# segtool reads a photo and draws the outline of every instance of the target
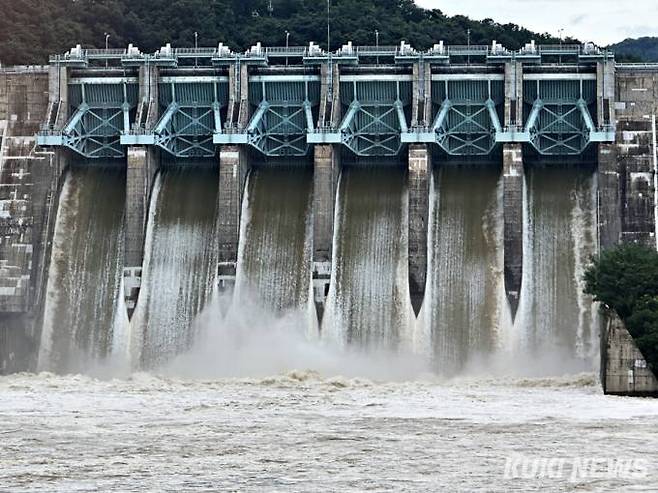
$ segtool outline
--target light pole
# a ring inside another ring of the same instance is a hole
[[[288,56],[289,40],[290,32],[286,30],[285,32],[286,38],[286,46],[285,44],[286,52],[286,67],[288,64]]]
[[[194,32],[195,46],[195,55],[198,49],[198,32],[196,31]],[[198,58],[195,56],[195,69],[198,65]]]
[[[558,30],[559,34],[559,39],[560,51],[561,52],[563,42],[563,38],[564,28],[561,28]],[[560,53],[559,58],[559,64],[561,64],[561,53]]]
[[[104,33],[105,39],[105,49],[106,51],[107,52],[109,48],[109,42],[110,34],[106,32]],[[108,59],[106,58],[106,69],[108,66]],[[106,52],[106,56],[107,57],[108,56]]]
[[[376,57],[376,64],[379,65],[379,53],[378,55],[379,47],[379,31],[377,30],[375,30],[376,46],[375,44],[377,54]]]
[[[470,40],[471,28],[467,29],[467,64],[470,65]]]
[[[330,33],[330,0],[327,0],[327,8],[326,12],[327,16],[327,53],[330,53],[330,40],[331,42]]]

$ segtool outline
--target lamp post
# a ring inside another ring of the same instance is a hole
[[[379,65],[379,56],[378,52],[379,46],[379,31],[377,30],[375,30],[376,45],[376,53],[377,51],[376,60],[376,64]]]
[[[196,31],[194,32],[195,46],[195,55],[198,49],[198,32]],[[195,69],[198,65],[198,58],[196,55],[195,58]]]
[[[285,32],[286,38],[286,46],[285,44],[286,52],[286,67],[288,64],[288,54],[289,42],[290,32],[286,30]]]
[[[110,34],[106,32],[104,33],[105,39],[105,48],[106,52],[108,51],[109,47],[109,42]],[[108,66],[108,60],[106,57],[106,69]],[[106,55],[107,57],[107,52]]]
[[[330,0],[327,0],[327,8],[326,12],[327,16],[327,53],[330,53],[330,45],[331,39],[330,35],[331,31],[330,30]]]
[[[561,52],[563,42],[563,38],[564,28],[560,28],[558,31],[559,33],[559,38],[560,52]],[[560,53],[559,58],[559,62],[561,65],[561,53]]]
[[[470,65],[470,40],[471,28],[467,29],[467,64]]]

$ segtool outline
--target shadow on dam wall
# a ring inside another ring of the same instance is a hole
[[[499,165],[435,166],[430,201],[428,287],[418,320],[410,306],[407,269],[407,205],[404,167],[344,167],[338,187],[334,241],[333,280],[319,337],[347,346],[412,352],[426,358],[437,373],[452,374],[479,365],[494,367],[515,354],[556,355],[583,369],[591,368],[598,347],[594,304],[582,294],[582,270],[588,257],[596,252],[596,193],[592,169],[565,166],[527,167],[525,178],[524,217],[524,274],[519,313],[513,325],[505,296],[502,268],[502,205]],[[146,237],[142,290],[133,320],[128,323],[121,293],[125,171],[100,167],[69,169],[62,191],[55,229],[38,368],[62,372],[86,371],[124,364],[136,367],[156,368],[189,349],[202,329],[195,321],[198,315],[221,317],[214,308],[216,295],[218,171],[212,167],[162,167],[152,194]],[[244,194],[238,274],[233,310],[247,309],[252,301],[276,315],[294,311],[311,313],[312,169],[298,167],[253,167]]]

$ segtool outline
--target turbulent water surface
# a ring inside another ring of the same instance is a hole
[[[184,380],[138,374],[127,380],[101,381],[79,376],[57,377],[49,374],[0,377],[0,434],[0,489],[7,491],[133,491],[156,490],[185,491],[195,488],[216,491],[489,491],[628,491],[631,486],[651,490],[658,482],[658,400],[604,397],[592,377],[586,375],[562,379],[511,380],[458,380],[446,383],[418,381],[379,383],[353,378],[321,378],[310,372],[295,372],[284,376],[254,379]],[[555,478],[505,478],[506,458],[518,455],[533,457],[592,458],[642,458],[649,461],[646,474],[631,478],[571,477],[568,472]]]
[[[102,362],[111,355],[119,325],[125,322],[125,313],[119,313],[120,288],[123,266],[122,248],[123,242],[123,220],[125,197],[125,171],[116,168],[86,167],[71,169],[66,175],[61,195],[54,236],[48,281],[39,359],[39,368],[61,372],[80,371]]]
[[[658,400],[603,396],[596,378],[588,373],[556,378],[518,378],[503,375],[574,373],[574,360],[590,371],[597,351],[595,306],[582,293],[582,274],[587,258],[596,251],[595,188],[591,171],[564,168],[530,168],[526,177],[523,284],[519,312],[512,326],[502,284],[502,210],[498,168],[442,168],[435,173],[432,186],[427,293],[419,322],[415,322],[409,299],[407,259],[407,203],[402,166],[374,168],[345,167],[339,187],[335,228],[333,277],[320,339],[307,337],[310,280],[312,172],[299,169],[256,169],[251,173],[243,208],[236,299],[225,317],[213,292],[216,265],[217,171],[208,169],[164,169],[157,180],[150,209],[141,295],[130,330],[120,315],[121,245],[125,174],[94,168],[71,171],[64,185],[56,224],[40,358],[41,368],[57,372],[84,372],[111,354],[119,336],[131,333],[142,362],[155,371],[117,378],[105,367],[106,380],[46,373],[0,377],[0,491],[228,491],[604,491],[649,490],[658,484]],[[641,461],[631,472],[603,467],[574,474],[571,467],[576,461]],[[566,461],[566,470],[508,466],[518,459]],[[481,354],[503,356],[480,367],[466,363]],[[442,378],[459,370],[473,377]]]

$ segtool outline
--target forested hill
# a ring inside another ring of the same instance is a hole
[[[168,41],[178,47],[193,46],[195,30],[199,36],[199,46],[213,46],[220,40],[235,50],[244,50],[257,41],[278,46],[285,44],[285,30],[290,31],[290,45],[305,45],[312,40],[326,46],[326,2],[320,0],[176,0],[4,0],[0,24],[0,62],[4,64],[44,63],[50,53],[62,53],[78,43],[86,47],[104,47],[105,33],[110,33],[110,47],[124,47],[131,42],[143,51],[153,52]],[[488,44],[494,39],[511,49],[516,49],[533,38],[538,42],[556,42],[548,36],[535,33],[513,24],[499,24],[490,20],[474,21],[462,16],[447,17],[440,10],[426,10],[416,6],[412,0],[331,0],[331,38],[332,50],[349,40],[357,44],[375,45],[375,30],[380,31],[379,44],[397,44],[403,39],[419,49],[426,49],[439,40],[454,44],[467,44],[467,29],[471,30],[471,44]]]
[[[632,61],[658,62],[658,37],[643,37],[635,39],[630,38],[611,46],[617,56]]]

